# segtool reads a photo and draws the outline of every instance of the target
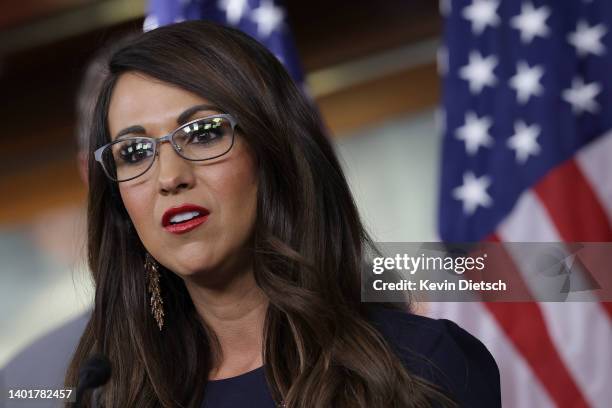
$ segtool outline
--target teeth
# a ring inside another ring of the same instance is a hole
[[[193,212],[187,212],[174,215],[170,220],[170,223],[174,224],[186,221],[196,217],[200,215],[200,213],[196,211],[191,211]]]

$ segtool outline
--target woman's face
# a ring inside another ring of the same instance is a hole
[[[255,161],[245,140],[236,132],[234,144],[229,152],[218,158],[201,162],[188,161],[179,156],[168,142],[158,145],[158,154],[153,165],[147,172],[135,179],[118,184],[122,200],[142,242],[151,255],[163,265],[179,275],[219,283],[225,280],[224,271],[235,271],[248,265],[246,246],[252,234],[256,213],[257,182]],[[209,101],[182,89],[139,73],[129,72],[121,75],[114,89],[109,106],[108,121],[111,139],[116,139],[118,133],[129,127],[141,126],[145,131],[134,136],[160,137],[169,133],[178,127],[177,118],[185,111],[195,106],[212,105]],[[191,216],[189,212],[198,207],[205,208],[209,214],[204,217],[201,210],[197,222],[180,222],[174,226],[168,226],[169,219],[177,215],[173,222]],[[204,117],[221,112],[204,108],[193,113],[186,121]],[[197,207],[178,209],[181,215],[172,210],[185,205],[193,205]]]

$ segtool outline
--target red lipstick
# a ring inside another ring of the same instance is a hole
[[[185,204],[170,208],[163,214],[161,222],[162,226],[166,231],[177,234],[185,233],[194,229],[205,222],[210,214],[209,210],[203,207],[192,204]]]

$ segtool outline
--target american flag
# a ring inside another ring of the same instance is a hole
[[[165,25],[188,20],[209,20],[239,29],[255,38],[264,45],[280,60],[296,82],[302,86],[304,78],[296,49],[287,22],[287,17],[284,5],[278,0],[150,0],[143,28],[147,31]]]
[[[612,32],[612,0],[442,0],[440,9],[445,19],[444,41],[438,57],[443,83],[443,143],[439,217],[439,234],[443,241],[562,242],[612,241]],[[588,303],[493,303],[435,304],[432,314],[455,320],[482,340],[496,357],[501,373],[503,405],[509,407],[609,407],[612,402],[612,305],[595,298]],[[509,258],[519,269],[520,259]]]

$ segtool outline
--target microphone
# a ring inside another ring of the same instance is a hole
[[[105,355],[97,354],[99,355],[94,355],[87,360],[79,370],[79,377],[76,394],[75,408],[80,408],[85,391],[97,388],[107,383],[111,375],[111,365],[109,360]]]

